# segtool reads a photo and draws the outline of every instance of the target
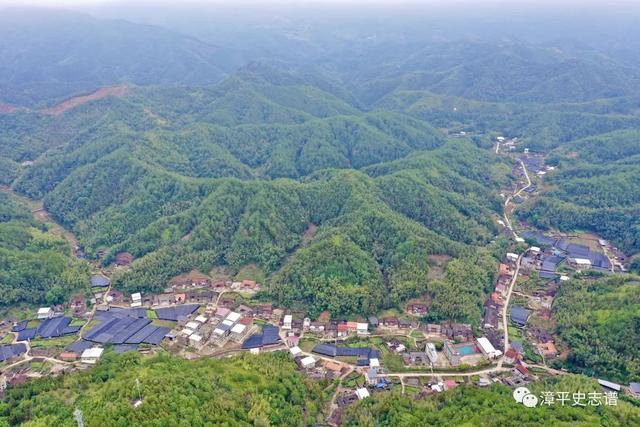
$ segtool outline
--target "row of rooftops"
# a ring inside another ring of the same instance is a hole
[[[592,267],[607,270],[611,268],[611,263],[608,257],[607,257],[601,252],[592,250],[590,247],[584,245],[573,243],[569,240],[563,239],[557,239],[545,236],[544,234],[537,232],[525,232],[522,236],[534,240],[542,245],[552,247],[564,252],[570,258],[580,260],[580,264],[588,265]],[[588,263],[584,261],[588,259]]]

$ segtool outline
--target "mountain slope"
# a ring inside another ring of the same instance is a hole
[[[33,106],[117,83],[150,84],[210,84],[218,82],[225,75],[223,58],[218,47],[161,28],[130,23],[125,21],[98,20],[85,15],[54,10],[46,11],[30,9],[4,9],[0,15],[0,56],[4,59],[0,65],[0,101],[21,106]]]

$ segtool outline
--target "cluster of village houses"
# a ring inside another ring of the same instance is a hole
[[[90,283],[95,290],[91,301],[99,311],[128,308],[136,318],[136,310],[154,309],[157,313],[173,307],[194,306],[184,316],[168,317],[176,323],[162,338],[171,348],[203,354],[212,354],[226,350],[288,350],[300,368],[311,378],[334,378],[355,370],[363,375],[366,383],[351,392],[341,393],[338,399],[339,406],[369,396],[370,391],[389,388],[391,384],[387,379],[378,349],[337,344],[350,337],[365,337],[374,332],[379,336],[408,335],[410,331],[421,331],[425,337],[420,350],[410,350],[399,340],[392,338],[386,341],[388,351],[399,356],[407,367],[426,367],[445,369],[475,365],[500,358],[504,347],[502,324],[503,305],[520,255],[508,252],[499,269],[494,290],[484,305],[482,336],[474,339],[472,325],[452,322],[428,323],[418,321],[429,311],[428,303],[414,302],[408,304],[404,316],[370,317],[364,321],[338,320],[323,316],[315,320],[305,317],[303,313],[289,313],[270,304],[249,305],[224,296],[225,292],[253,293],[260,289],[260,284],[252,280],[212,282],[208,277],[195,272],[189,273],[172,280],[169,287],[159,294],[134,293],[127,295],[109,286],[109,281],[105,276],[95,275]],[[566,258],[568,266],[582,267],[579,262],[573,265],[575,250],[581,250],[588,256],[600,258],[573,245],[558,249],[558,245],[546,245],[545,251],[533,245],[522,255],[521,266],[525,272],[537,271],[540,278],[548,279],[545,289],[531,296],[539,305],[537,312],[541,317],[548,316],[558,285],[569,277],[555,273],[558,264]],[[512,375],[480,379],[480,386],[500,381],[512,386],[522,385],[533,379],[523,361],[523,343],[512,340],[503,361],[513,367]],[[557,356],[553,336],[541,326],[527,327],[527,333],[541,355],[548,358]],[[103,345],[78,346],[75,353],[68,349],[59,356],[63,359],[92,364],[99,360],[104,350]],[[532,308],[513,305],[510,310],[510,324],[520,328],[526,327]],[[68,305],[76,317],[86,317],[88,313],[85,298],[73,297]],[[44,307],[38,310],[36,318],[44,321],[61,316],[65,307]],[[456,386],[456,381],[429,381],[426,392],[440,392]],[[302,351],[298,344],[302,336],[318,340],[318,344],[309,352]],[[353,357],[356,363],[345,363],[341,357]],[[336,344],[327,344],[331,338]],[[14,357],[20,354],[17,347]]]

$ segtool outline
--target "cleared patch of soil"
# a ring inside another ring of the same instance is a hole
[[[91,94],[78,96],[71,98],[55,106],[40,110],[43,114],[59,115],[69,110],[91,101],[102,99],[110,96],[121,97],[125,96],[128,91],[128,87],[125,85],[118,85],[120,86],[107,87],[99,89],[92,93]]]

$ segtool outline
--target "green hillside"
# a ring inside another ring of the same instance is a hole
[[[152,420],[159,425],[222,425],[227,424],[241,426],[266,425],[281,425],[300,426],[307,425],[317,418],[323,399],[321,385],[310,381],[294,370],[295,366],[284,353],[265,354],[258,357],[247,355],[222,360],[206,359],[189,361],[165,355],[142,359],[137,352],[119,356],[111,353],[94,369],[69,375],[36,379],[23,386],[10,389],[0,407],[0,419],[5,425],[44,426],[58,425],[62,426],[75,425],[73,413],[76,408],[82,409],[85,426],[143,425]],[[138,379],[143,402],[137,409],[132,405],[138,396],[135,384]]]
[[[640,183],[640,144],[640,132],[634,129],[613,132],[574,141],[563,145],[553,152],[551,160],[559,165],[559,171],[549,176],[548,180],[549,188],[531,204],[521,211],[521,216],[536,225],[543,228],[552,226],[564,230],[580,229],[593,231],[614,242],[627,253],[635,253],[640,251],[640,218],[638,214],[640,207],[640,194],[637,190]]]
[[[354,426],[402,426],[431,425],[435,426],[470,425],[502,426],[506,425],[537,426],[543,425],[566,426],[588,426],[605,424],[612,426],[623,426],[634,425],[640,422],[640,413],[638,408],[626,402],[618,401],[617,406],[581,407],[562,405],[558,402],[527,409],[512,398],[513,389],[500,385],[485,389],[467,386],[458,387],[451,391],[423,399],[416,399],[387,393],[377,394],[349,409],[340,424]],[[529,387],[539,399],[543,392],[568,392],[570,396],[574,392],[598,392],[600,388],[595,380],[574,376],[568,376],[534,383]]]
[[[5,193],[0,192],[0,306],[5,307],[22,303],[39,304],[43,303],[56,304],[63,303],[72,292],[84,288],[89,278],[88,270],[86,266],[72,258],[67,242],[34,221],[30,211]]]
[[[571,349],[565,365],[573,371],[623,382],[636,381],[640,380],[640,362],[636,344],[640,338],[640,282],[638,278],[619,276],[588,283],[575,280],[562,287],[555,304],[554,309],[558,323],[557,327],[560,337]]]

